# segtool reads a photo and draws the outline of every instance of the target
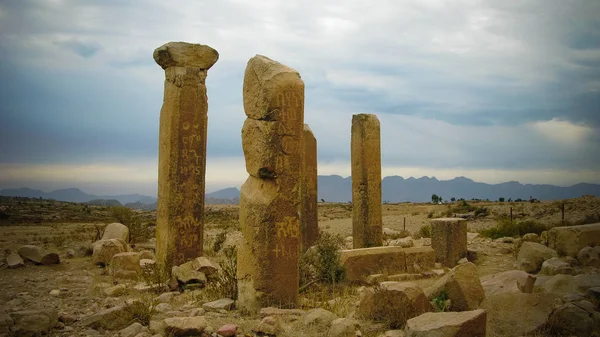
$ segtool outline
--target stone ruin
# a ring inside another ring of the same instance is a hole
[[[302,187],[304,98],[304,84],[297,71],[261,55],[257,55],[249,60],[244,76],[243,93],[244,109],[247,117],[242,130],[242,143],[247,171],[250,175],[241,188],[240,203],[240,225],[243,236],[238,253],[238,306],[249,311],[255,311],[262,307],[273,305],[288,307],[295,307],[297,303],[299,280],[299,255],[302,236],[300,230],[300,199]]]
[[[207,121],[208,104],[205,81],[208,70],[217,62],[219,53],[210,46],[180,42],[170,42],[154,50],[153,58],[165,71],[165,80],[164,99],[160,115],[157,219],[157,261],[168,268],[182,264],[203,254],[203,223],[205,184]]]
[[[304,122],[304,84],[297,71],[261,55],[257,55],[249,60],[244,76],[243,93],[244,110],[247,116],[241,135],[248,176],[240,191],[240,225],[243,236],[238,252],[238,306],[250,312],[270,305],[293,307],[297,304],[299,276],[299,255],[313,244],[318,236],[317,197],[317,143],[313,133]],[[160,120],[159,173],[159,197],[157,213],[157,262],[171,268],[193,260],[203,254],[203,222],[207,113],[208,108],[205,81],[208,69],[218,60],[218,53],[208,46],[171,41],[155,50],[154,59],[165,71],[165,94]],[[433,247],[407,248],[383,246],[381,184],[380,122],[373,114],[359,114],[352,117],[351,146],[353,204],[353,249],[342,251],[341,259],[350,281],[362,282],[370,275],[384,272],[394,280],[433,269],[436,261],[450,267],[456,264],[455,249],[462,258],[462,244],[454,247],[455,236],[467,235],[463,231],[433,230]]]
[[[380,135],[380,122],[374,114],[359,114],[353,115],[351,133],[351,160],[352,192],[353,248],[362,248],[382,246],[382,207],[381,174]]]

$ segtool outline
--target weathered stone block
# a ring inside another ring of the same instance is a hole
[[[157,222],[156,233],[157,240],[156,251],[157,262],[168,270],[203,254],[203,220],[205,185],[207,120],[208,105],[205,81],[208,69],[218,60],[218,53],[208,46],[181,42],[170,42],[154,50],[153,58],[165,70],[164,99],[160,114],[158,183]]]
[[[319,232],[318,225],[318,193],[317,170],[317,142],[315,137],[308,125],[304,123],[303,138],[303,158],[302,173],[301,196],[301,217],[302,251],[306,251],[317,240]]]
[[[487,314],[485,310],[479,309],[473,311],[457,312],[448,312],[426,313],[420,316],[411,319],[407,321],[405,332],[407,337],[428,337],[432,336],[449,337],[486,337],[487,324]]]
[[[408,273],[419,273],[430,270],[435,268],[435,252],[431,246],[424,247],[419,247],[403,248],[406,255],[406,268]]]
[[[380,124],[376,115],[370,114],[353,114],[351,133],[351,163],[352,185],[352,198],[353,206],[352,210],[353,228],[353,249],[380,246],[383,242],[382,227],[382,207],[381,174],[380,131]]]
[[[404,248],[392,246],[386,246],[384,247],[376,247],[347,250],[342,250],[340,256],[340,263],[344,266],[346,274],[346,279],[352,282],[364,282],[369,275],[374,274],[381,273],[389,275],[403,273],[407,272],[406,261],[406,254]]]
[[[129,228],[121,223],[110,223],[105,229],[103,235],[101,239],[103,240],[116,239],[120,239],[126,242],[129,242]]]
[[[467,256],[467,224],[466,220],[459,218],[441,218],[431,220],[431,234],[432,248],[434,249],[436,258],[435,260],[450,268],[454,267],[460,259]]]
[[[576,226],[552,227],[548,232],[548,246],[556,251],[560,254],[576,257],[580,250],[587,246],[600,246],[600,223]]]

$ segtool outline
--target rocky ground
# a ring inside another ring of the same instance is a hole
[[[435,267],[435,271],[407,277],[410,281],[361,284],[313,285],[304,289],[298,309],[265,308],[259,313],[241,313],[232,301],[225,299],[226,289],[215,286],[228,263],[224,247],[234,246],[241,236],[237,228],[238,207],[234,205],[212,205],[207,208],[206,240],[205,255],[210,262],[195,265],[186,273],[182,272],[175,286],[168,280],[161,279],[157,270],[150,276],[135,269],[153,258],[152,212],[138,213],[150,229],[146,239],[133,238],[131,242],[119,232],[104,245],[123,254],[119,268],[100,267],[98,262],[112,258],[93,253],[92,243],[100,239],[98,234],[110,232],[106,225],[114,221],[105,208],[56,202],[21,200],[21,205],[13,201],[0,204],[3,220],[0,230],[1,265],[0,278],[0,335],[109,336],[197,335],[212,336],[405,336],[425,336],[437,329],[441,336],[477,336],[483,327],[488,336],[520,336],[525,334],[543,336],[599,336],[600,256],[600,242],[589,241],[590,247],[578,249],[574,254],[564,254],[576,248],[551,245],[548,234],[491,240],[475,232],[481,229],[492,227],[513,208],[515,219],[531,219],[551,226],[561,222],[561,202],[525,203],[472,203],[488,209],[487,215],[469,218],[468,248],[472,256],[453,269]],[[397,245],[429,246],[432,240],[424,236],[421,229],[430,219],[445,215],[449,206],[422,204],[386,204],[384,208],[384,225],[387,235],[386,244]],[[351,235],[351,205],[323,203],[319,207],[319,226],[322,231],[347,236]],[[570,224],[592,219],[600,214],[600,198],[587,197],[565,201],[565,221]],[[34,245],[40,249],[23,249],[27,245]],[[554,240],[568,241],[568,235]],[[82,218],[83,214],[92,214],[92,218]]]

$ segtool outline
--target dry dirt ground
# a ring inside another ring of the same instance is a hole
[[[8,251],[16,252],[23,244],[38,245],[61,256],[61,263],[57,265],[39,266],[27,263],[24,268],[8,269],[4,263],[0,269],[0,310],[25,310],[45,308],[55,308],[60,315],[80,319],[98,311],[125,302],[128,298],[153,297],[157,295],[142,294],[130,291],[120,296],[110,297],[105,293],[105,289],[122,282],[107,275],[106,270],[94,265],[86,252],[104,226],[114,221],[105,207],[46,201],[18,199],[3,197],[0,204],[0,261],[4,261]],[[473,232],[494,226],[499,218],[508,215],[512,206],[515,219],[534,219],[549,226],[561,223],[561,205],[565,203],[565,222],[574,223],[600,216],[600,198],[584,197],[560,202],[522,203],[471,203],[478,207],[486,207],[489,211],[487,216],[469,220],[469,231]],[[432,218],[441,217],[449,206],[441,205],[401,203],[403,204],[383,204],[383,226],[396,231],[405,230],[415,233]],[[213,246],[219,233],[226,233],[227,238],[223,245],[234,244],[240,236],[237,219],[239,212],[238,205],[206,205],[205,252],[214,262],[223,257],[214,251]],[[513,245],[480,238],[469,241],[469,248],[479,249],[478,271],[481,276],[514,269]],[[304,306],[323,306],[342,317],[348,314],[357,298],[357,286],[343,286],[333,288],[315,287],[301,297]],[[319,208],[319,226],[321,230],[346,237],[352,234],[351,204],[320,203]],[[185,293],[169,303],[172,309],[170,313],[155,313],[152,319],[187,313],[199,307],[212,296],[199,290]],[[243,315],[235,311],[228,313],[207,313],[207,322],[217,330],[221,324],[234,323],[245,333],[258,324],[260,317]],[[51,332],[56,336],[116,336],[116,331],[93,330],[66,323]],[[364,321],[361,330],[364,336],[377,336],[387,329],[380,324]],[[323,336],[325,332],[307,328],[300,328],[280,335],[301,336]],[[155,212],[138,212],[139,217],[152,228],[155,217]],[[436,279],[424,279],[416,282],[423,286],[433,283]],[[150,239],[137,247],[151,247],[154,240]],[[320,302],[340,297],[339,301],[326,304]],[[416,240],[416,245],[426,244],[426,239]],[[75,254],[73,258],[66,258],[68,251]]]

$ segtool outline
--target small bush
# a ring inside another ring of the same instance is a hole
[[[539,235],[544,231],[547,230],[546,226],[540,223],[533,220],[522,220],[524,221],[513,220],[513,223],[511,224],[509,219],[505,218],[499,221],[495,227],[481,231],[480,234],[487,237],[494,239],[505,237],[510,237],[521,236],[528,233],[535,233]]]
[[[218,233],[215,238],[213,244],[213,250],[215,253],[219,252],[222,248],[225,241],[226,241],[227,233],[226,231],[221,231],[223,232]]]
[[[322,282],[332,284],[341,282],[344,278],[344,269],[340,262],[340,255],[339,251],[343,246],[344,240],[341,236],[331,234],[326,232],[322,232],[314,245],[303,254],[300,259],[300,285],[302,290],[313,283]]]
[[[128,227],[129,229],[129,242],[133,243],[137,242],[141,242],[145,241],[149,239],[149,234],[146,227],[142,223],[141,219],[137,213],[131,209],[123,206],[115,206],[110,208],[110,215],[118,222]]]
[[[439,295],[432,300],[434,308],[439,312],[444,312],[448,310],[448,295],[447,293],[444,289]]]
[[[413,234],[413,237],[417,239],[424,238],[430,238],[431,236],[431,225],[427,224],[423,225],[422,225],[418,231]]]
[[[170,280],[170,273],[164,265],[157,263],[150,263],[152,264],[147,264],[141,267],[141,278],[147,285],[151,286],[153,291],[159,293],[168,288],[168,284]]]
[[[432,218],[434,214],[434,211],[431,211],[427,213],[427,218]]]
[[[217,299],[226,297],[237,301],[238,292],[237,283],[238,285],[237,274],[237,246],[228,246],[222,250],[225,257],[223,261],[220,262],[221,269],[217,275],[217,277],[208,283],[208,291]]]

